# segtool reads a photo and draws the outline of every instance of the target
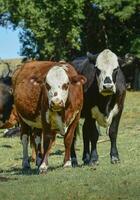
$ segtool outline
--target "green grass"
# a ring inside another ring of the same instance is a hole
[[[49,161],[50,169],[46,175],[38,175],[34,163],[32,163],[32,170],[27,173],[23,173],[21,168],[22,156],[22,150],[19,138],[4,138],[0,137],[0,200],[23,200],[27,199],[32,200],[140,200],[140,92],[127,92],[127,94],[124,111],[120,125],[118,139],[118,145],[121,161],[121,163],[117,165],[110,164],[109,152],[110,148],[110,142],[108,141],[108,136],[105,135],[105,130],[102,128],[103,134],[99,139],[105,142],[98,143],[98,147],[100,164],[96,170],[91,167],[82,166],[82,136],[79,136],[77,143],[77,150],[80,167],[73,169],[63,169],[62,164],[63,163],[64,149],[62,137],[57,137],[56,143],[52,150],[52,152]]]

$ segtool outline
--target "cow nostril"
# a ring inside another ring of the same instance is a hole
[[[51,105],[52,107],[54,106],[58,107],[56,106],[62,107],[63,105],[63,101],[61,100],[56,99],[56,100],[51,101]]]
[[[63,101],[61,100],[59,104],[61,105],[59,106],[63,106]]]
[[[54,101],[51,101],[51,106],[54,106],[55,105]]]
[[[112,82],[109,76],[107,76],[104,80],[104,84],[111,84]]]

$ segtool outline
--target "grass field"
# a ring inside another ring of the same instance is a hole
[[[108,136],[105,135],[105,130],[102,130],[103,134],[100,138],[100,142],[98,145],[100,164],[96,170],[94,170],[90,167],[82,166],[82,136],[79,136],[77,143],[77,151],[80,167],[72,169],[71,168],[63,169],[62,164],[63,163],[64,149],[62,137],[57,137],[56,143],[52,150],[49,162],[50,168],[47,175],[38,175],[34,163],[32,163],[32,170],[27,173],[23,173],[21,168],[22,156],[22,150],[19,138],[3,138],[1,132],[0,141],[0,200],[52,200],[140,200],[140,92],[127,92],[127,96],[125,104],[125,107],[120,125],[118,139],[118,145],[121,161],[121,163],[117,165],[110,164],[109,154],[110,144],[108,140]]]

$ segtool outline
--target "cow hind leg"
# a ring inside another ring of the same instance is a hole
[[[90,135],[89,137],[90,132],[88,128],[89,128],[88,125],[88,120],[85,119],[83,126],[83,158],[82,159],[85,165],[89,164],[90,160]]]
[[[30,167],[30,160],[28,154],[28,149],[29,139],[29,135],[31,131],[30,127],[23,122],[21,122],[21,141],[23,148],[23,153],[22,168],[25,169],[29,169]]]
[[[39,167],[41,164],[42,159],[42,155],[41,142],[42,137],[41,133],[42,135],[42,130],[40,129],[35,129],[34,132],[35,137],[34,135],[35,139],[35,145],[36,159],[36,165]]]
[[[84,164],[87,165],[91,164],[98,160],[98,157],[96,148],[96,144],[98,139],[98,134],[99,136],[95,123],[95,119],[94,121],[91,117],[87,117],[89,118],[86,118],[83,126],[83,142],[84,146],[83,157]],[[90,149],[90,141],[91,143],[91,152]]]
[[[35,145],[35,137],[33,133],[31,133],[30,138],[30,146],[32,150],[31,157],[31,159],[30,157],[31,162],[35,162],[36,158],[36,154]]]
[[[21,140],[23,148],[23,155],[22,168],[25,169],[29,169],[30,167],[30,163],[28,155],[28,142],[29,138],[27,134],[23,134],[21,137]]]

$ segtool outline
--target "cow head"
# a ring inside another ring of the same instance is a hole
[[[96,77],[98,85],[99,91],[103,96],[112,95],[114,93],[116,93],[116,78],[117,72],[119,68],[118,58],[117,57],[113,52],[108,49],[106,49],[99,54],[93,57],[93,60],[96,59],[95,65],[96,73]],[[91,56],[90,54],[90,58],[91,60]]]
[[[67,74],[64,68],[59,66],[54,66],[49,70],[47,75],[46,76],[46,81],[45,79],[47,89],[48,91],[48,96],[49,108],[50,108],[54,111],[59,111],[63,109],[65,105],[66,101],[68,97],[69,85],[69,79]]]
[[[72,76],[68,73],[68,69],[65,64],[62,66],[55,66],[51,68],[46,76],[45,80],[47,89],[49,108],[54,111],[60,111],[65,107],[69,94],[69,89],[71,86],[71,84],[77,86],[75,85],[79,86],[84,85],[87,79],[82,75],[77,74],[77,75]]]

